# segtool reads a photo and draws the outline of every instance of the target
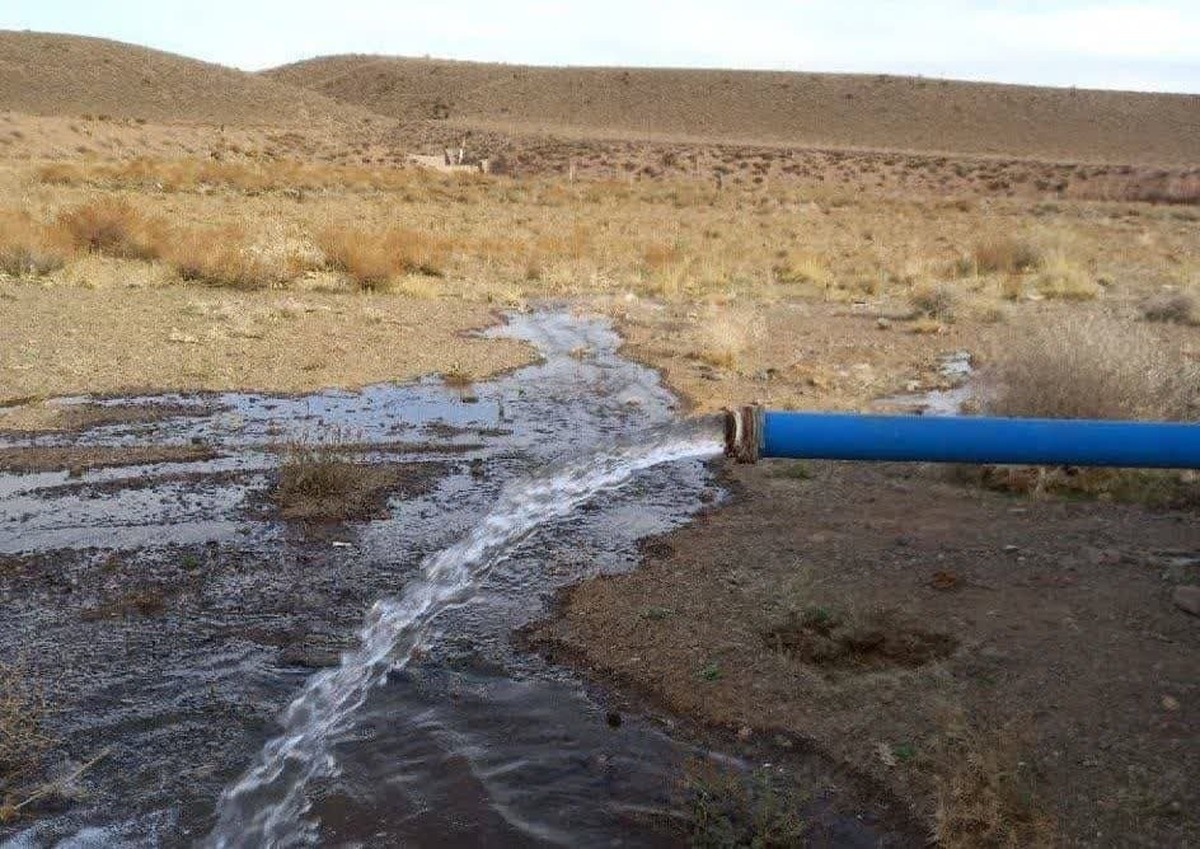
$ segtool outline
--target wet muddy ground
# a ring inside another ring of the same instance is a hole
[[[0,437],[0,599],[6,625],[0,635],[0,661],[19,666],[52,706],[45,727],[56,742],[48,771],[63,778],[99,756],[83,773],[23,810],[21,820],[0,828],[6,846],[186,846],[205,842],[214,824],[216,800],[278,731],[279,714],[315,670],[332,666],[353,646],[365,611],[418,578],[423,558],[467,534],[506,484],[570,456],[668,424],[676,418],[676,402],[652,371],[617,357],[619,338],[602,322],[543,314],[513,317],[499,332],[537,345],[544,361],[489,383],[451,388],[436,380],[296,397],[228,394],[81,401],[123,413],[80,413],[82,430]],[[439,616],[411,663],[387,676],[328,747],[335,768],[305,787],[307,836],[324,845],[677,845],[688,824],[679,784],[687,761],[713,759],[700,733],[688,734],[654,713],[619,715],[573,674],[513,645],[513,631],[546,614],[557,590],[587,577],[627,571],[639,562],[638,540],[676,528],[700,508],[724,497],[704,459],[687,459],[639,472],[625,488],[604,493],[520,542],[482,583],[476,598]],[[373,520],[335,524],[283,519],[269,497],[290,446],[321,444],[349,461],[404,470]],[[813,838],[838,845],[909,845],[916,837],[910,822],[825,762],[797,754],[771,767],[805,777]],[[721,761],[743,772],[756,763],[734,758]]]

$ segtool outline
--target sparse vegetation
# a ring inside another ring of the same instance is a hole
[[[780,849],[804,845],[807,827],[801,812],[805,801],[795,787],[788,784],[785,775],[763,768],[745,773],[704,760],[693,760],[686,764],[681,784],[684,805],[689,821],[689,845],[706,849]]]
[[[1036,767],[1022,755],[1029,745],[1010,729],[987,734],[966,731],[960,720],[950,731],[939,770],[935,836],[940,846],[982,849],[986,847],[1028,847],[1038,849],[1060,845],[1055,820],[1043,807]]]
[[[44,781],[44,758],[53,742],[44,729],[47,706],[44,699],[30,679],[18,665],[0,663],[0,824],[10,823],[20,815],[19,805]]]
[[[958,292],[947,283],[935,286],[923,286],[913,291],[909,298],[910,305],[917,316],[922,316],[942,322],[954,320],[960,299]]]
[[[1015,330],[1007,337],[990,370],[990,394],[983,399],[984,407],[995,414],[1052,418],[1147,419],[1189,420],[1195,417],[1200,375],[1195,367],[1144,326],[1130,324],[1102,314],[1064,317]]]
[[[1042,267],[1044,260],[1043,252],[1032,241],[1009,236],[988,238],[977,243],[965,263],[960,263],[960,272],[979,274],[1016,274],[1035,271]]]
[[[112,197],[105,197],[65,211],[59,218],[59,222],[80,249],[120,258],[145,260],[158,258],[167,239],[165,227],[161,221],[143,214],[127,201]]]
[[[347,448],[348,440],[342,435],[337,434],[325,441],[294,441],[283,447],[283,457],[273,498],[284,518],[303,521],[334,522],[368,518],[379,513],[388,492],[398,484],[399,476],[397,468],[376,464],[369,465],[355,460]]]
[[[1140,306],[1143,318],[1148,321],[1192,325],[1198,324],[1196,299],[1189,291],[1164,291],[1152,295],[1143,300]]]
[[[72,253],[71,239],[61,228],[34,221],[27,214],[4,211],[0,211],[0,273],[16,276],[42,276],[62,268]]]

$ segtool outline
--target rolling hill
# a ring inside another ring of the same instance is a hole
[[[401,120],[440,119],[450,124],[522,132],[550,132],[573,135],[951,152],[1134,163],[1200,163],[1200,96],[1046,88],[883,76],[706,70],[537,67],[425,59],[347,55],[314,59],[262,72],[270,80],[303,88]]]
[[[243,125],[273,125],[322,120],[357,121],[367,113],[358,106],[334,101],[314,92],[293,88],[257,75],[143,47],[96,38],[45,33],[0,31],[0,109],[39,115],[98,115],[163,122],[187,122]]]

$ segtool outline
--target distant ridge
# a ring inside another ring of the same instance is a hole
[[[293,88],[257,75],[143,47],[98,38],[45,33],[0,31],[0,109],[43,115],[75,115],[88,114],[168,122],[255,125],[327,120],[356,121],[367,113],[359,107],[337,102],[314,92]]]
[[[655,136],[699,140],[1011,155],[1073,160],[1187,164],[1200,163],[1200,96],[1046,88],[888,76],[709,70],[542,67],[379,56],[345,55],[312,59],[263,72],[265,78],[300,87],[401,120],[442,119],[456,125],[614,137]]]

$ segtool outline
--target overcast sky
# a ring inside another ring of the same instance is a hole
[[[919,0],[605,0],[596,3],[560,0],[176,0],[1,0],[0,29],[29,29],[95,35],[151,46],[252,71],[322,54],[355,52],[544,64],[714,67],[890,73],[1056,85],[1200,93],[1200,0],[1149,0],[1142,2]]]

